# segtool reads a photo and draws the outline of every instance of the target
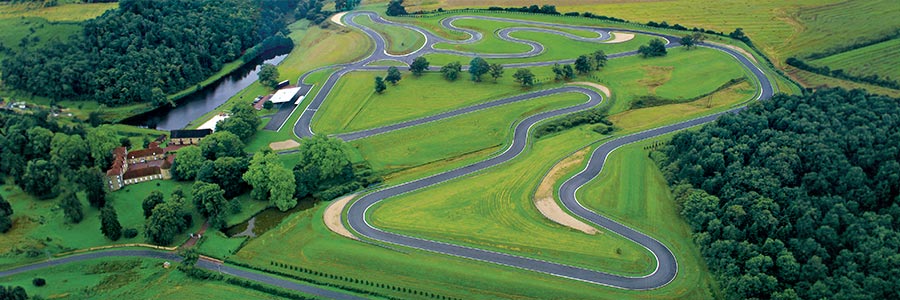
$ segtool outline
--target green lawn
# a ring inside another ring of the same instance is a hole
[[[40,7],[39,4],[23,3],[10,4],[6,3],[0,4],[0,18],[39,17],[51,21],[82,21],[99,16],[108,10],[113,9],[118,7],[118,3],[79,3],[82,1],[67,1],[73,3],[63,3],[59,5],[50,7]],[[67,2],[65,0],[58,2]]]
[[[118,191],[110,193],[111,203],[116,209],[122,228],[136,228],[139,233],[137,237],[130,239],[123,238],[117,241],[112,241],[104,237],[100,231],[98,210],[90,207],[82,195],[84,218],[79,224],[65,224],[62,210],[58,206],[59,198],[47,200],[36,200],[16,186],[9,184],[2,186],[2,195],[14,206],[14,227],[10,232],[0,235],[0,266],[9,266],[31,260],[26,255],[25,251],[35,249],[47,254],[53,254],[97,246],[132,243],[144,243],[144,220],[141,202],[154,190],[162,191],[169,201],[173,190],[180,189],[185,193],[185,208],[193,212],[193,226],[184,232],[184,237],[176,237],[175,244],[179,244],[187,239],[187,233],[197,231],[205,219],[195,211],[191,198],[191,183],[168,180],[157,180],[126,186]],[[238,198],[242,203],[243,209],[241,213],[229,215],[226,220],[229,226],[244,221],[257,212],[267,208],[268,202],[251,200],[247,193]]]
[[[841,53],[812,61],[811,63],[818,66],[828,66],[833,70],[842,69],[851,74],[860,75],[868,75],[877,74],[882,77],[889,76],[892,78],[900,78],[900,51],[896,51],[900,46],[900,39],[895,39]]]
[[[447,165],[455,165],[480,159],[491,153],[498,151],[508,138],[511,126],[526,117],[539,112],[575,105],[587,101],[587,97],[579,93],[567,93],[533,99],[480,111],[452,118],[362,139],[351,142],[377,173],[385,174],[388,183],[393,184],[427,175]]]
[[[483,82],[478,83],[468,80],[468,73],[462,73],[457,81],[449,82],[436,72],[428,72],[420,77],[416,77],[407,72],[403,72],[403,79],[395,86],[388,84],[388,89],[382,94],[375,94],[373,88],[373,77],[385,75],[380,72],[354,72],[344,75],[337,83],[317,113],[312,124],[315,133],[330,134],[362,130],[427,116],[494,99],[515,95],[524,92],[511,76],[512,70],[506,70],[507,74],[496,83],[486,75]],[[534,68],[535,75],[548,76],[549,68]]]
[[[228,284],[221,281],[206,281],[190,278],[175,268],[176,262],[168,270],[162,267],[164,260],[128,258],[106,258],[62,265],[53,268],[27,272],[13,276],[0,278],[0,285],[9,286],[22,286],[31,297],[40,296],[46,299],[200,299],[277,299],[273,295]],[[44,278],[48,284],[42,287],[36,287],[30,282],[37,277]]]
[[[367,16],[358,16],[353,19],[358,24],[371,28],[380,34],[386,40],[386,51],[390,54],[400,55],[410,53],[422,47],[425,42],[425,36],[413,30],[398,26],[394,26],[381,24],[376,24]]]

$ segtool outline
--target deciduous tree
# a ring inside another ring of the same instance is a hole
[[[574,65],[576,71],[581,74],[586,74],[590,72],[593,68],[591,64],[591,61],[587,55],[581,55],[575,60]]]
[[[220,229],[226,225],[225,220],[229,205],[228,200],[225,199],[224,192],[219,186],[215,184],[199,181],[194,183],[192,190],[193,200],[194,204],[199,212],[205,217],[212,228]]]
[[[238,136],[230,132],[222,131],[224,132],[216,132],[204,138],[199,145],[203,157],[209,160],[215,160],[224,157],[242,157],[246,154],[243,150],[244,144]]]
[[[534,85],[534,74],[528,69],[521,68],[517,70],[513,77],[515,81],[519,83],[524,87],[529,87]]]
[[[100,220],[101,226],[100,230],[106,237],[113,241],[117,241],[121,236],[122,231],[122,227],[119,221],[115,208],[111,205],[107,204],[100,211]]]
[[[200,148],[196,146],[188,146],[179,149],[173,163],[172,172],[173,177],[177,180],[187,181],[194,180],[200,169],[206,161],[206,159],[201,152]]]
[[[490,64],[488,73],[493,79],[495,84],[498,80],[502,76],[504,72],[504,67],[500,64]]]
[[[411,63],[409,69],[413,75],[417,76],[421,76],[423,73],[429,69],[429,63],[425,57],[423,56],[419,56]]]
[[[76,193],[70,191],[63,196],[60,203],[60,207],[62,208],[66,221],[70,223],[79,223],[83,218],[83,212],[82,205],[76,194]]]
[[[59,169],[56,165],[48,161],[39,159],[27,162],[25,172],[19,182],[24,191],[35,196],[39,199],[48,199],[58,196]]]
[[[392,85],[396,85],[402,78],[402,76],[399,70],[395,66],[391,66],[387,71],[387,74],[384,80],[391,83]]]
[[[489,71],[489,65],[483,58],[479,57],[474,57],[470,62],[469,68],[469,72],[473,81],[477,82],[481,82],[481,77]]]
[[[461,71],[462,66],[461,66],[460,62],[456,61],[441,67],[440,71],[445,79],[450,81],[454,81],[458,78]]]
[[[384,92],[387,88],[387,86],[385,83],[384,79],[380,76],[376,76],[374,82],[375,82],[375,86],[374,88],[376,93],[380,94]]]
[[[143,214],[145,219],[149,218],[152,214],[155,207],[165,202],[164,199],[163,193],[157,190],[153,190],[143,201],[142,204]]]

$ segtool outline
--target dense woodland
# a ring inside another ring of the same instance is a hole
[[[293,19],[297,2],[274,0],[122,0],[118,9],[108,11],[101,16],[85,22],[82,34],[63,41],[56,40],[41,48],[28,48],[2,62],[2,80],[9,86],[54,99],[94,99],[106,105],[118,105],[142,102],[159,105],[167,102],[166,96],[197,84],[222,68],[223,64],[240,58],[244,52],[265,39],[284,31],[285,25]]]
[[[715,122],[697,131],[682,132],[674,136],[669,145],[653,153],[673,187],[683,215],[695,232],[694,236],[710,268],[719,278],[728,297],[732,299],[900,299],[900,224],[900,99],[871,95],[859,90],[826,89],[799,96],[779,95],[770,100],[755,104],[739,114],[725,114]]]

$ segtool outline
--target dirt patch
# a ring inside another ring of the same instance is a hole
[[[334,201],[327,207],[324,213],[324,221],[328,229],[342,236],[353,239],[358,239],[348,229],[344,227],[341,219],[342,211],[349,201],[356,197],[356,194],[351,194]]]
[[[550,220],[562,225],[568,227],[593,235],[599,232],[597,229],[575,218],[564,211],[555,200],[553,193],[554,189],[554,184],[563,176],[581,165],[589,152],[588,147],[561,161],[553,167],[543,179],[535,192],[533,199],[535,205],[542,214]]]
[[[738,52],[742,54],[753,61],[753,62],[758,63],[756,59],[753,55],[742,48],[732,45],[724,44],[713,42],[705,42],[715,45],[725,47]]]
[[[668,82],[671,78],[674,67],[670,66],[645,66],[641,68],[645,70],[645,76],[638,82],[647,87],[649,94],[655,94],[656,88],[663,85]]]
[[[634,34],[618,32],[611,32],[613,39],[603,42],[606,43],[621,43],[632,40],[635,36]]]
[[[341,18],[348,12],[341,12],[334,15],[330,18],[330,20],[338,25],[342,26],[346,26],[343,22],[342,24]]]
[[[575,85],[577,84],[590,86],[595,88],[599,90],[609,98],[610,96],[611,98],[611,92],[609,88],[600,84],[591,82],[571,82],[573,83],[568,83],[571,84]]]
[[[272,150],[277,151],[285,150],[294,148],[299,147],[300,144],[297,141],[293,140],[284,140],[286,141],[276,142],[270,143],[269,146]]]

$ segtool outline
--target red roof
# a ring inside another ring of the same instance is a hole
[[[146,157],[162,154],[164,153],[163,149],[161,149],[157,146],[156,148],[144,149],[140,150],[132,151],[128,153],[128,157],[131,159]]]
[[[125,147],[118,147],[113,150],[114,158],[113,163],[111,167],[107,172],[107,176],[122,175],[122,170],[124,169],[125,161],[125,156],[127,151]]]
[[[161,174],[160,167],[153,167],[141,168],[128,170],[123,176],[124,181],[125,180],[144,177],[148,176]]]

